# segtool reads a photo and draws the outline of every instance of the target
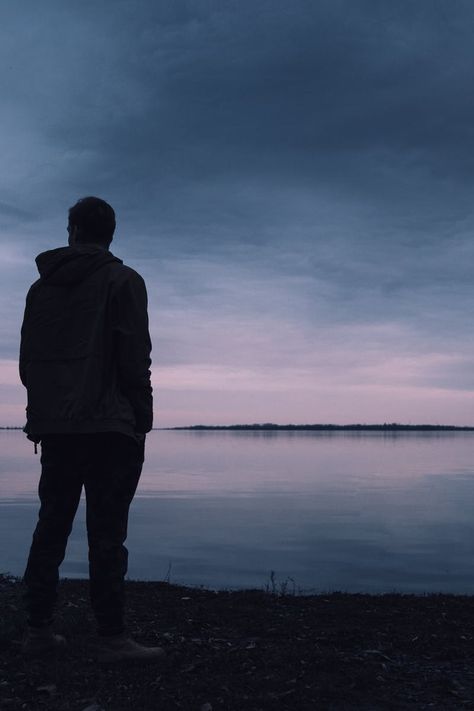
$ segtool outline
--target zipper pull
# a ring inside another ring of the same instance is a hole
[[[34,454],[37,454],[38,452],[37,448],[37,444],[38,443],[34,442]]]

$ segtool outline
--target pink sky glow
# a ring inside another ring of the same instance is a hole
[[[263,422],[288,423],[381,423],[386,422],[467,425],[474,424],[473,410],[474,394],[470,392],[396,383],[397,369],[384,371],[384,382],[369,384],[328,381],[327,375],[317,375],[295,371],[278,372],[260,372],[249,369],[226,369],[222,367],[181,366],[177,367],[158,367],[153,370],[153,382],[155,394],[155,426],[160,427],[199,424],[223,424]],[[25,390],[18,380],[16,361],[0,361],[0,424],[18,426],[24,425]],[[391,374],[392,384],[388,384]]]

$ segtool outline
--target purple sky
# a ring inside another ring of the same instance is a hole
[[[156,426],[245,422],[390,422],[474,424],[473,290],[474,224],[474,6],[468,0],[355,2],[344,0],[275,2],[255,0],[212,2],[132,0],[86,0],[75,4],[52,0],[24,2],[0,7],[1,154],[0,179],[0,424],[24,424],[25,393],[16,376],[19,333],[26,290],[36,278],[35,254],[66,243],[67,208],[79,197],[94,193],[112,202],[119,223],[112,251],[143,274],[148,285],[153,346]]]

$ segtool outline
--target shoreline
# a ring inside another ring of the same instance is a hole
[[[168,656],[162,669],[132,666],[109,668],[98,667],[93,658],[94,623],[88,601],[88,582],[83,579],[61,579],[56,629],[69,639],[69,651],[62,659],[27,662],[20,656],[19,645],[24,623],[22,603],[23,584],[16,579],[0,575],[0,606],[8,612],[1,624],[0,670],[3,708],[42,709],[80,711],[97,702],[104,711],[118,711],[135,708],[150,711],[217,709],[228,711],[304,710],[308,709],[374,711],[381,709],[451,710],[474,707],[474,596],[441,594],[412,595],[387,593],[378,595],[337,593],[309,595],[276,594],[259,590],[214,591],[149,581],[126,581],[128,629],[139,642],[164,646]]]
[[[247,425],[198,425],[171,427],[155,428],[151,431],[247,431],[270,432],[287,431],[296,432],[305,431],[328,432],[387,432],[391,433],[396,432],[474,432],[474,426],[428,425],[414,425],[380,424],[371,425],[361,424],[335,425],[330,424],[286,425],[278,425],[269,423],[261,425],[257,424]]]
[[[417,425],[392,423],[376,424],[347,424],[343,425],[333,424],[278,424],[270,423],[258,424],[253,424],[217,425],[195,425],[164,427],[155,427],[150,431],[173,431],[188,430],[201,431],[205,430],[256,431],[361,431],[373,432],[375,431],[390,432],[474,432],[474,426],[438,425],[423,424]],[[0,426],[0,431],[24,431],[22,426]]]

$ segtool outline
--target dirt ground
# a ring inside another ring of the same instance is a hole
[[[21,657],[20,642],[24,627],[21,583],[9,577],[0,577],[0,710],[17,709],[59,711],[171,711],[177,709],[193,711],[255,711],[260,710],[323,711],[373,711],[381,709],[455,710],[474,708],[474,597],[437,595],[418,596],[389,594],[379,596],[339,594],[302,596],[261,591],[217,592],[155,582],[127,582],[128,620],[130,631],[139,642],[164,646],[168,658],[160,665],[99,666],[94,659],[94,623],[89,609],[87,580],[61,580],[56,629],[68,638],[68,649],[60,657],[29,661]]]

